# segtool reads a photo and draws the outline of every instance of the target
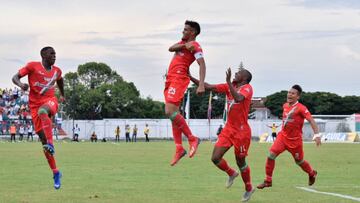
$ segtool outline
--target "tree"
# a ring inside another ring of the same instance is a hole
[[[349,115],[360,111],[360,97],[356,96],[348,96],[342,97],[336,94],[328,92],[303,92],[299,101],[304,104],[312,114],[331,115]],[[287,91],[283,90],[284,91],[279,92],[269,95],[266,99],[265,106],[270,110],[273,115],[280,117],[282,116],[282,106],[286,101]]]
[[[282,117],[282,106],[286,101],[286,99],[287,91],[283,91],[272,94],[266,97],[265,106],[269,109],[272,114],[279,117],[279,118]]]
[[[190,118],[204,119],[207,118],[208,103],[209,99],[210,92],[206,90],[205,94],[199,96],[196,94],[196,90],[197,86],[193,85],[189,88],[190,92]],[[225,95],[216,93],[217,92],[213,92],[212,95],[213,99],[212,100],[212,118],[222,118],[225,102]],[[187,92],[184,97],[185,98],[187,98]]]
[[[112,71],[110,67],[104,63],[89,62],[82,65],[79,65],[77,73],[82,84],[89,88],[93,89],[100,86],[101,85],[106,83],[110,84],[123,79],[114,71]]]
[[[79,119],[90,119],[113,118],[163,118],[164,116],[163,110],[165,105],[161,102],[154,101],[149,97],[145,99],[140,97],[140,93],[134,84],[134,83],[124,81],[122,77],[105,64],[101,63],[90,62],[79,66],[77,72],[70,72],[65,75],[65,89],[66,97],[68,101],[64,108],[65,112],[72,118]]]

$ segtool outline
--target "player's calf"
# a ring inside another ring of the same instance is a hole
[[[47,144],[43,145],[44,152],[45,151],[51,154],[52,155],[56,154],[55,153],[55,149],[53,145],[51,144]]]

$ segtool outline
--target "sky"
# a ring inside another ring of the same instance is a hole
[[[292,84],[300,84],[305,91],[326,91],[342,95],[360,95],[360,0],[224,0],[220,1],[192,0],[175,1],[171,0],[131,0],[68,0],[56,1],[34,0],[16,0],[8,1],[0,0],[1,9],[0,16],[0,87],[13,87],[11,77],[29,61],[40,61],[40,48],[50,45],[54,47],[57,53],[56,65],[60,67],[64,73],[77,71],[78,65],[93,61],[106,63],[126,80],[135,84],[143,97],[149,96],[156,100],[163,101],[164,75],[174,53],[167,52],[169,47],[180,40],[185,20],[194,20],[201,24],[201,33],[197,38],[203,49],[207,68],[206,81],[211,84],[224,83],[226,67],[232,67],[234,72],[241,61],[253,75],[254,96],[265,96],[281,90],[287,90]],[[199,67],[195,61],[191,67],[191,74],[198,77]]]

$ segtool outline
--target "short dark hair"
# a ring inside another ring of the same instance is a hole
[[[194,21],[192,21],[186,20],[185,23],[185,25],[188,25],[195,30],[195,32],[196,36],[200,34],[201,30],[199,23],[198,23]]]
[[[296,84],[291,87],[296,90],[297,90],[299,95],[301,95],[302,91],[302,89],[300,85]]]
[[[247,83],[250,83],[252,79],[252,75],[250,71],[246,69],[242,69],[240,70],[245,72],[246,78]]]
[[[40,52],[41,56],[43,56],[43,53],[48,50],[50,49],[54,49],[54,48],[50,46],[45,46],[47,47],[43,47]]]

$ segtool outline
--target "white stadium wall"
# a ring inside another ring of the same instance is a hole
[[[80,132],[79,139],[89,139],[92,132],[95,131],[99,139],[106,137],[107,138],[114,138],[115,129],[119,124],[121,131],[120,138],[125,139],[125,125],[129,124],[131,128],[130,137],[132,133],[133,126],[136,124],[138,128],[137,138],[141,138],[145,137],[143,132],[146,124],[148,124],[150,128],[150,138],[162,138],[167,139],[172,138],[172,129],[170,121],[167,119],[106,119],[102,120],[75,120],[74,122],[71,120],[64,120],[62,123],[62,127],[68,135],[68,137],[72,137],[72,133],[73,123],[76,124],[80,127]],[[212,119],[209,127],[208,119],[190,119],[189,124],[193,133],[203,139],[216,139],[217,135],[216,134],[219,125],[224,123],[222,119]],[[349,121],[339,120],[330,120],[316,119],[317,122],[322,133],[348,132],[352,129],[347,130],[346,126],[350,125]],[[281,124],[281,120],[248,120],[252,130],[252,137],[259,137],[265,133],[271,134],[271,129],[266,126],[276,123],[277,125]],[[309,123],[305,122],[303,130],[304,134],[304,140],[312,138],[312,130]],[[278,130],[280,130],[279,126]]]

